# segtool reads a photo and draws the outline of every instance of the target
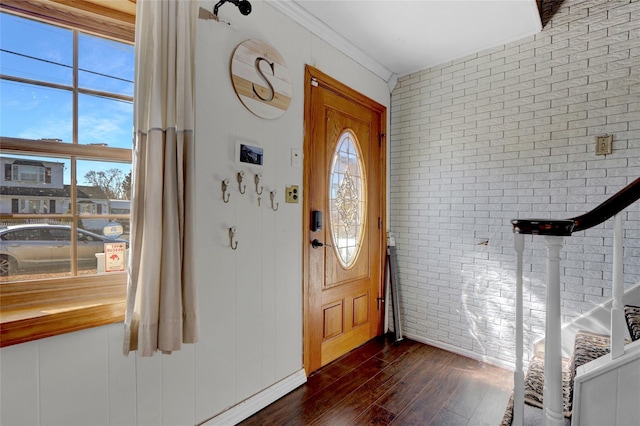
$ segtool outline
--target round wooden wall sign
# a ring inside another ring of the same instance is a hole
[[[234,52],[231,64],[231,73],[234,90],[245,107],[260,118],[272,119],[280,117],[288,109],[292,94],[292,86],[289,71],[285,62],[280,54],[274,47],[263,41],[250,39],[243,42],[237,46]]]

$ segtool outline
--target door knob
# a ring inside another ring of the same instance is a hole
[[[330,245],[322,243],[318,239],[314,239],[311,243],[312,244],[312,248],[325,247],[331,247]]]

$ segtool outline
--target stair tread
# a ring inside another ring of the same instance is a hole
[[[541,356],[537,355],[531,358],[527,372],[525,376],[525,403],[536,407],[543,408],[544,375],[544,355]],[[570,386],[571,374],[571,358],[562,358],[562,372],[563,394],[563,412],[568,418],[571,414],[571,402],[570,398],[571,392]]]
[[[609,354],[610,350],[610,336],[582,330],[577,333],[574,342],[574,352],[570,358],[562,357],[563,406],[563,410],[565,417],[565,425],[570,426],[571,422],[573,390],[573,383],[578,367]],[[544,360],[545,352],[539,352],[532,356],[525,378],[525,425],[536,425],[541,424],[543,417]],[[503,421],[502,426],[511,424],[513,412],[513,395],[512,393]]]
[[[610,352],[610,336],[597,334],[584,331],[580,331],[576,335],[574,342],[574,351],[571,360],[571,384],[576,375],[578,367],[606,355]]]

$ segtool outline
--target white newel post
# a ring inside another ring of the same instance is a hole
[[[564,238],[560,236],[546,236],[548,263],[548,277],[545,338],[545,358],[543,398],[544,402],[545,426],[560,426],[564,425],[562,379],[561,323],[560,284],[560,251]]]
[[[624,316],[623,297],[624,292],[623,275],[623,230],[621,213],[614,216],[613,260],[612,306],[611,315],[611,332],[610,349],[612,358],[614,359],[624,354],[624,341],[626,334],[626,324]]]
[[[515,300],[516,322],[516,335],[515,343],[516,355],[514,377],[514,400],[512,426],[522,426],[524,422],[524,383],[523,360],[523,263],[524,235],[517,233],[514,236],[514,247],[517,255],[516,266],[516,293]]]

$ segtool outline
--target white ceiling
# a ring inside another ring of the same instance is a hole
[[[294,19],[301,25],[342,51],[391,84],[396,78],[489,48],[504,44],[539,32],[543,28],[535,0],[325,0],[267,0],[275,7]]]

